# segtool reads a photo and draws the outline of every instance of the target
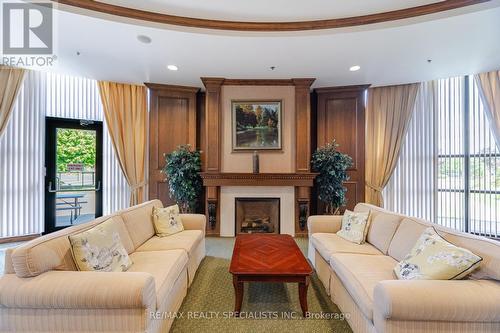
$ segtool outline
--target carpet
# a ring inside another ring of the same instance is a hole
[[[315,274],[312,277],[308,290],[308,305],[310,313],[315,318],[302,318],[298,296],[298,287],[296,283],[245,283],[245,287],[241,318],[231,317],[234,309],[234,292],[232,284],[232,275],[228,272],[230,260],[223,258],[207,256],[201,264],[194,280],[171,328],[171,332],[185,333],[200,332],[264,332],[268,333],[279,332],[333,332],[337,333],[352,332],[337,306],[332,303],[323,286]]]

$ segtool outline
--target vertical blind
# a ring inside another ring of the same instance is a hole
[[[467,77],[469,94],[468,93],[469,114],[467,127],[470,132],[469,155],[467,159],[469,162],[469,179],[468,190],[469,214],[468,225],[466,225],[466,230],[475,233],[490,236],[500,237],[500,151],[497,147],[485,113],[483,103],[479,94],[478,88],[472,77]]]
[[[433,81],[422,84],[417,96],[415,108],[400,154],[395,170],[383,192],[385,207],[390,210],[433,221],[435,215],[436,189],[436,167],[437,163],[436,152],[436,133],[435,124],[437,120],[437,115],[435,106],[434,91],[437,83]]]
[[[464,156],[466,136],[464,124],[465,111],[464,104],[464,94],[465,80],[462,76],[453,78],[438,80],[437,100],[438,118],[438,192],[438,201],[436,222],[445,226],[464,231],[466,211],[464,192],[465,180],[464,173],[465,163]]]
[[[28,71],[15,105],[6,131],[0,140],[0,238],[42,233],[44,229],[44,158],[45,116],[100,121],[104,120],[97,82],[89,79],[32,71]],[[103,147],[103,213],[107,214],[128,206],[129,200],[129,189],[116,158],[105,122],[104,124]]]
[[[500,237],[500,153],[492,135],[476,85],[472,77],[455,77],[427,83],[419,96],[410,126],[396,169],[384,191],[385,204],[386,208],[410,215],[427,219],[448,227],[467,232],[494,237]]]

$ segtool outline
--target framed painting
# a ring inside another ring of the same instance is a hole
[[[281,117],[282,101],[278,100],[270,101],[261,100],[259,101],[232,101],[231,110],[232,108],[232,145],[233,151],[256,150],[282,150],[281,133]]]

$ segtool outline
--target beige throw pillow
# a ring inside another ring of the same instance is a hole
[[[92,271],[115,272],[126,271],[132,264],[127,252],[122,243],[117,229],[112,218],[88,230],[74,235],[70,235],[69,238],[71,244],[73,257],[77,266],[80,271]]]
[[[444,239],[430,226],[422,234],[408,255],[399,263],[395,266],[394,271],[398,279],[413,280],[442,280],[461,279],[477,268],[483,259],[466,249],[455,246]]]
[[[369,212],[357,213],[347,210],[346,210],[342,218],[342,225],[341,230],[337,232],[337,235],[351,242],[359,244],[363,244],[365,242],[368,230],[368,224]]]
[[[156,236],[162,237],[174,234],[183,231],[184,229],[179,213],[179,209],[178,205],[174,205],[164,208],[154,208],[153,213],[154,226],[156,231]]]

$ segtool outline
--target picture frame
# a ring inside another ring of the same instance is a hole
[[[232,125],[232,151],[238,151],[271,150],[282,150],[282,100],[233,100],[231,103]]]

